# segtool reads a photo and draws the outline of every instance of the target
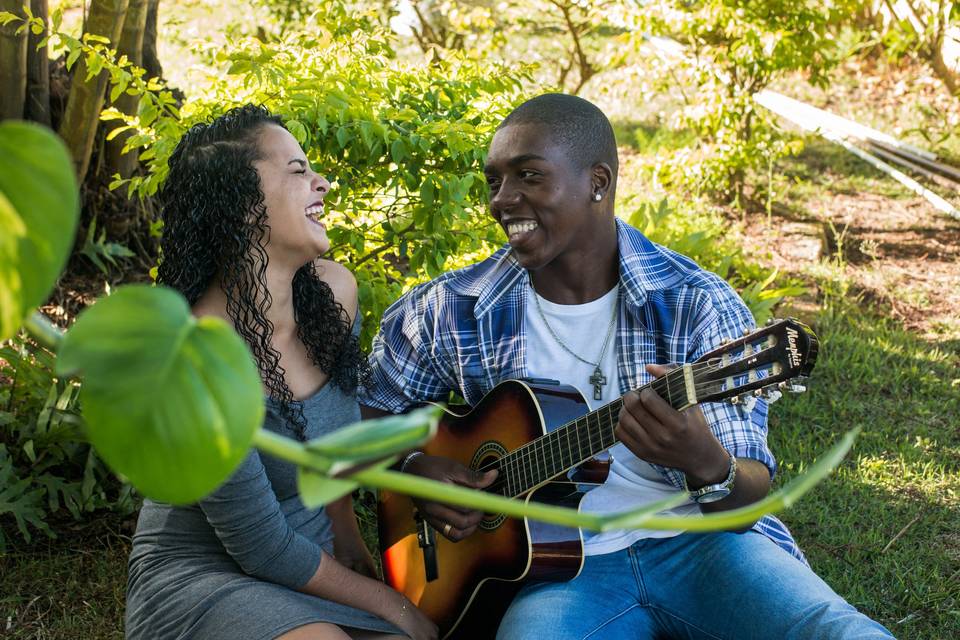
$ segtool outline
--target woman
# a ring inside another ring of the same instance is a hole
[[[253,351],[268,398],[264,427],[304,441],[360,419],[354,391],[366,365],[357,343],[359,324],[356,282],[344,266],[317,258],[330,248],[322,218],[329,182],[312,170],[302,149],[277,118],[261,107],[247,105],[187,131],[169,160],[170,173],[160,194],[164,226],[158,282],[182,292],[197,316],[218,316],[231,323]],[[349,497],[318,511],[306,509],[298,499],[294,465],[252,451],[233,475],[220,488],[194,506],[176,507],[145,500],[133,541],[127,591],[126,632],[129,639],[203,638],[310,640],[436,638],[436,628],[407,598],[373,578],[373,562],[362,541]]]

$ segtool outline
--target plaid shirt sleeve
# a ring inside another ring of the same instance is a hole
[[[374,339],[370,357],[371,375],[367,383],[357,391],[360,404],[393,413],[401,413],[424,402],[445,399],[453,387],[449,380],[444,380],[443,368],[437,366],[437,353],[440,346],[437,321],[443,315],[438,308],[443,299],[441,288],[429,283],[413,289],[388,308],[383,317],[378,334]]]
[[[776,461],[767,444],[767,424],[768,406],[765,400],[751,398],[746,402],[735,405],[727,402],[708,402],[700,405],[711,429],[723,446],[734,456],[756,460],[766,465],[772,478],[777,470]],[[752,315],[734,291],[718,278],[717,287],[711,291],[710,299],[713,303],[704,306],[696,323],[688,362],[694,361],[721,344],[722,340],[740,338],[746,330],[756,327]]]

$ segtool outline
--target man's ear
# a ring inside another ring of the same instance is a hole
[[[594,165],[591,169],[591,183],[592,193],[599,193],[602,197],[606,197],[611,188],[613,181],[613,173],[611,167],[606,163],[601,162]]]

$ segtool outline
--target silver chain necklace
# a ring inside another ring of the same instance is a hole
[[[562,349],[580,361],[594,367],[594,371],[588,379],[594,390],[594,400],[602,400],[602,387],[608,382],[600,368],[600,364],[603,360],[615,328],[618,315],[619,294],[617,294],[613,308],[613,312],[601,350],[596,362],[590,362],[576,353],[563,342],[548,322],[540,304],[538,295],[531,282],[530,284],[536,307],[541,319],[553,338]]]

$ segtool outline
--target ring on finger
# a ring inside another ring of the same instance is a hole
[[[452,528],[452,527],[451,523],[446,523],[444,526],[443,531],[443,535],[449,537],[450,532]]]

